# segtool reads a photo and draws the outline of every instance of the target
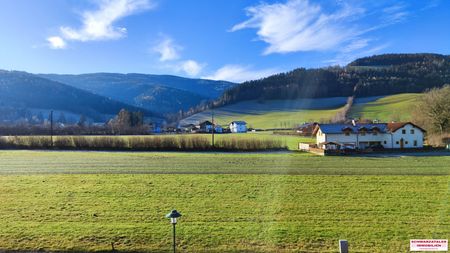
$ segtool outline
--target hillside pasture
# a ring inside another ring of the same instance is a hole
[[[278,154],[169,153],[73,152],[1,151],[0,156],[0,225],[0,250],[57,251],[110,251],[112,242],[118,251],[169,252],[171,245],[171,225],[164,215],[175,207],[183,214],[176,227],[179,252],[338,252],[337,240],[349,239],[351,252],[408,252],[410,238],[447,238],[450,233],[449,212],[450,157],[363,158],[359,157],[319,157],[300,153]]]
[[[399,121],[411,121],[411,114],[414,109],[417,99],[422,95],[415,93],[404,93],[406,94],[401,94],[386,96],[376,97],[360,98],[356,99],[351,109],[349,114],[351,118],[373,119],[377,119],[382,122]]]
[[[291,100],[273,100],[259,101],[255,100],[242,102],[214,109],[215,123],[227,126],[231,121],[242,120],[248,122],[248,127],[265,129],[278,128],[290,128],[305,122],[320,121],[325,121],[331,118],[346,104],[347,98],[343,97],[328,98],[308,99],[307,98]],[[197,124],[205,120],[211,120],[212,110],[206,110],[206,111],[193,115],[181,121],[181,125],[188,124]]]

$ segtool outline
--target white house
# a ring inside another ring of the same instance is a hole
[[[243,121],[234,121],[229,124],[230,131],[233,133],[246,133],[247,131],[247,127],[246,125],[247,123]]]
[[[319,148],[326,149],[350,148],[351,149],[365,149],[371,147],[381,147],[389,149],[396,148],[400,149],[407,148],[422,148],[423,146],[424,135],[426,131],[411,122],[399,122],[397,123],[359,124],[361,123],[351,124],[321,124],[317,125],[313,133],[316,138],[316,143]]]

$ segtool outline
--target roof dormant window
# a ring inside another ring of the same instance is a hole
[[[414,129],[411,129],[410,132],[412,134],[414,134]]]
[[[404,128],[402,131],[402,134],[406,134],[406,130]]]

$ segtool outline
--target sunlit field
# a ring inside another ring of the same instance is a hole
[[[163,216],[174,207],[184,214],[176,227],[180,252],[338,252],[338,239],[348,239],[352,252],[408,252],[410,238],[447,238],[450,234],[449,211],[450,157],[403,157],[393,158],[321,157],[300,153],[166,153],[83,152],[0,151],[0,248],[10,250],[56,250],[92,251],[111,250],[111,242],[118,251],[170,252],[171,244],[171,225]]]
[[[247,101],[221,107],[214,110],[215,120],[216,123],[226,126],[233,121],[240,120],[247,121],[248,127],[255,128],[269,129],[276,128],[291,128],[306,122],[323,121],[327,121],[339,112],[346,103],[347,98],[343,97],[334,97],[330,98],[322,98],[312,99],[306,98],[290,100]],[[197,124],[205,120],[211,120],[212,112],[208,110],[194,115],[186,119],[182,120],[182,124],[192,123]]]
[[[393,95],[378,98],[374,100],[370,98],[363,98],[359,104],[357,99],[356,102],[352,107],[350,111],[350,116],[356,118],[373,119],[377,119],[383,122],[398,121],[411,121],[411,114],[414,110],[414,106],[416,105],[418,99],[420,98],[421,94],[409,93]],[[368,102],[363,102],[365,99],[370,101]]]

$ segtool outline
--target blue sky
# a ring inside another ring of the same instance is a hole
[[[414,1],[300,0],[267,1],[239,0],[67,0],[41,0],[37,1],[21,0],[0,0],[0,69],[20,70],[36,73],[84,73],[103,72],[169,74],[198,78],[222,79],[239,82],[301,67],[311,68],[333,65],[343,65],[359,57],[385,53],[410,53],[425,52],[450,54],[450,1],[442,0]]]

